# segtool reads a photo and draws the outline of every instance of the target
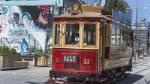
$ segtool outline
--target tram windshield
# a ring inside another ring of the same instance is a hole
[[[77,44],[79,41],[79,24],[66,24],[65,38],[65,44]]]
[[[54,46],[57,47],[71,47],[86,48],[95,48],[97,47],[96,43],[96,39],[97,35],[96,37],[97,32],[96,25],[98,24],[94,23],[68,23],[60,24],[56,23],[54,26]]]

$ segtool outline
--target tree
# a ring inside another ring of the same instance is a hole
[[[114,10],[118,10],[124,12],[126,11],[127,7],[127,6],[124,0],[106,0],[105,7],[107,9],[110,11]]]
[[[37,50],[35,54],[36,56],[40,57],[44,56],[44,54],[42,50]]]
[[[16,49],[9,48],[8,46],[0,46],[0,56],[14,56],[18,55],[18,52],[17,54]]]

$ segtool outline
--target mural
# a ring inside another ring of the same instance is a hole
[[[14,48],[23,55],[29,53],[29,49],[40,49],[45,50],[45,46],[50,45],[52,40],[49,38],[47,38],[47,34],[50,35],[51,35],[52,34],[48,34],[47,30],[51,31],[51,29],[48,23],[49,14],[49,10],[48,6],[0,6],[0,31],[1,45],[5,45]],[[49,44],[45,43],[48,42]],[[50,37],[52,36],[48,36]]]

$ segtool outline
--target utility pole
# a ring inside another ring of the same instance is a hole
[[[138,12],[139,0],[137,0],[136,7],[136,29],[137,29],[138,17]]]
[[[134,47],[137,52],[137,54],[135,54],[135,62],[137,58],[138,55],[139,57],[139,53],[138,49],[139,51],[138,47],[138,43],[137,40],[138,42],[137,37],[137,32],[138,20],[138,10],[139,4],[139,0],[137,0],[136,5],[136,18],[135,29],[134,33],[135,33],[134,37],[135,45],[134,43],[135,47]]]
[[[48,19],[49,17],[48,22],[48,27],[46,31],[46,39],[45,48],[46,62],[46,66],[48,66],[48,59],[52,57],[49,57],[49,54],[51,56],[49,52],[50,52],[50,49],[49,42],[51,38],[50,33],[52,33],[52,30],[51,32],[53,25],[53,21],[54,9],[54,5],[50,5],[52,6],[49,6],[49,12]]]
[[[149,53],[149,30],[148,28],[147,37],[147,53]]]
[[[148,56],[150,53],[149,48],[150,50],[149,46],[150,48],[150,22],[147,22],[147,34],[148,32],[147,37],[147,52]]]

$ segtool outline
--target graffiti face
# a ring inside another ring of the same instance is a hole
[[[13,16],[14,22],[17,24],[19,24],[19,20],[20,16],[19,13],[14,13]]]
[[[41,25],[45,26],[43,25],[48,25],[48,22],[46,16],[48,15],[44,12],[41,12],[37,20],[39,25],[43,26]]]
[[[9,14],[8,20],[6,21],[10,22],[8,23],[14,25],[12,26],[17,26],[15,25],[20,26],[20,13],[16,12]]]
[[[24,27],[28,27],[31,26],[32,19],[31,15],[27,12],[24,12],[22,16],[22,23]]]
[[[44,29],[48,28],[48,18],[49,10],[48,6],[31,6],[33,7],[26,6],[22,6],[20,7],[23,13],[24,12],[25,12],[29,20],[30,17],[37,27],[38,26],[40,28]]]

